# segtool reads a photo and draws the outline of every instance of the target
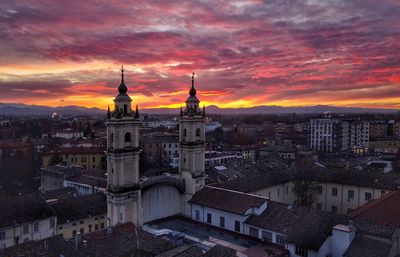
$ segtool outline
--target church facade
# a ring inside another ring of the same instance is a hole
[[[196,95],[196,90],[194,84],[194,72],[192,76],[192,82],[185,108],[181,108],[180,112],[179,135],[179,173],[174,175],[151,177],[142,182],[139,178],[139,160],[140,156],[139,141],[139,114],[138,105],[133,111],[132,106],[132,100],[127,93],[128,89],[125,83],[123,70],[122,68],[121,82],[118,88],[118,94],[115,98],[113,111],[108,110],[106,123],[107,133],[107,172],[108,176],[107,187],[107,215],[109,226],[114,226],[121,223],[132,222],[140,226],[147,222],[177,214],[182,214],[190,216],[191,212],[189,201],[195,193],[204,187],[205,179],[204,157],[205,153],[205,108],[200,108],[200,102]]]

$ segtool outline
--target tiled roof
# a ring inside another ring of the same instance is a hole
[[[40,220],[57,216],[53,210],[40,195],[39,193],[32,193],[25,195],[7,198],[0,201],[0,227],[7,227],[16,224],[20,224],[37,220]]]
[[[51,205],[57,214],[58,224],[61,224],[77,220],[91,217],[107,213],[107,207],[106,196],[101,193],[91,195],[79,196],[75,198],[63,199]]]
[[[205,257],[236,257],[236,251],[230,248],[224,247],[226,246],[216,245],[207,252],[204,256]]]
[[[103,188],[107,188],[107,180],[103,178],[94,177],[94,176],[81,175],[79,176],[71,177],[65,180],[69,181],[82,184],[98,187]]]
[[[268,200],[262,197],[221,189],[209,187],[206,187],[196,193],[189,202],[221,210],[238,214],[243,215],[249,208],[256,207],[260,207]]]
[[[52,155],[57,152],[60,154],[104,154],[105,150],[104,148],[98,147],[68,147],[64,148],[60,148],[56,150],[54,150],[50,152],[44,153],[44,155]]]
[[[400,175],[396,174],[387,174],[368,171],[360,171],[343,169],[325,168],[317,167],[315,165],[306,171],[310,178],[317,182],[342,184],[382,189],[393,190],[400,188]],[[240,178],[228,181],[212,184],[213,186],[223,188],[244,192],[252,192],[271,186],[285,183],[293,180],[303,175],[303,171],[293,172],[286,170],[275,170],[268,167],[264,167],[259,164],[254,164],[253,167],[243,167],[243,172],[242,173],[248,176],[244,178]],[[241,166],[236,169],[240,170]]]
[[[391,248],[391,244],[378,239],[374,239],[363,235],[357,235],[352,242],[345,252],[343,257],[384,257],[388,256]]]
[[[390,224],[395,226],[400,227],[400,191],[396,190],[386,194],[382,197],[378,199],[372,201],[358,208],[349,214],[349,216],[358,218],[360,219],[372,221],[377,223]]]
[[[319,249],[326,239],[331,235],[332,227],[338,224],[348,224],[352,218],[343,215],[330,213],[314,209],[289,205],[272,201],[269,201],[267,209],[260,215],[251,215],[246,221],[247,224],[287,235],[287,241],[305,246],[312,249]],[[391,238],[396,228],[393,226],[373,223],[357,219],[353,219],[357,231],[364,234],[375,235],[380,237]]]
[[[113,227],[111,234],[106,229],[98,231],[82,236],[82,242],[86,240],[86,246],[82,244],[79,247],[79,251],[87,255],[84,256],[118,257],[121,256],[154,256],[165,252],[175,248],[174,244],[161,238],[154,236],[147,232],[135,227],[134,223],[126,223]],[[75,243],[75,239],[71,239],[69,243],[73,244]]]
[[[154,257],[202,257],[203,255],[203,253],[201,249],[195,245],[185,245],[178,247],[161,254]]]

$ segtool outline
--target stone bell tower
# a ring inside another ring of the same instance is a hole
[[[108,108],[106,124],[107,136],[107,172],[108,176],[107,185],[107,214],[109,225],[113,226],[119,223],[132,222],[137,225],[141,225],[142,221],[140,204],[141,194],[139,187],[139,114],[137,104],[136,111],[132,111],[131,104],[132,100],[127,93],[127,87],[124,81],[124,71],[122,66],[121,73],[121,82],[118,88],[118,94],[114,100],[114,110],[112,111]]]
[[[192,84],[186,104],[185,108],[180,110],[179,137],[179,157],[180,161],[179,166],[179,170],[185,182],[185,208],[184,213],[190,216],[190,205],[187,203],[197,191],[203,188],[205,184],[205,121],[206,123],[205,114],[205,110],[204,106],[202,111],[199,105],[200,102],[196,96],[196,90],[194,86],[194,72],[192,78]]]

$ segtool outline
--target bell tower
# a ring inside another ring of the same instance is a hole
[[[107,190],[107,213],[109,225],[113,226],[120,223],[132,222],[140,227],[142,221],[140,206],[141,192],[139,186],[139,114],[137,104],[136,111],[132,111],[131,104],[132,100],[127,93],[128,89],[124,81],[124,71],[122,66],[121,71],[121,82],[118,88],[118,94],[114,100],[114,110],[112,111],[108,108],[106,124],[107,138]]]
[[[196,96],[196,90],[194,84],[194,72],[192,78],[192,84],[186,104],[185,108],[180,110],[179,137],[179,157],[180,161],[179,166],[179,171],[185,182],[185,197],[184,202],[185,208],[184,212],[186,215],[190,215],[190,207],[188,202],[196,192],[203,188],[205,184],[205,121],[206,123],[205,114],[205,106],[202,111],[199,105],[200,102]]]

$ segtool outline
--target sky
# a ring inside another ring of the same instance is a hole
[[[191,82],[191,73],[196,72],[195,84],[201,104],[230,108],[270,105],[291,106],[328,105],[358,107],[400,108],[400,0],[294,0],[164,1],[70,0],[66,1],[46,0],[0,0],[0,102],[56,106],[77,105],[91,107],[107,108],[115,97],[120,80],[120,67],[124,64],[126,85],[133,102],[142,108],[173,107],[181,106],[187,97]]]

